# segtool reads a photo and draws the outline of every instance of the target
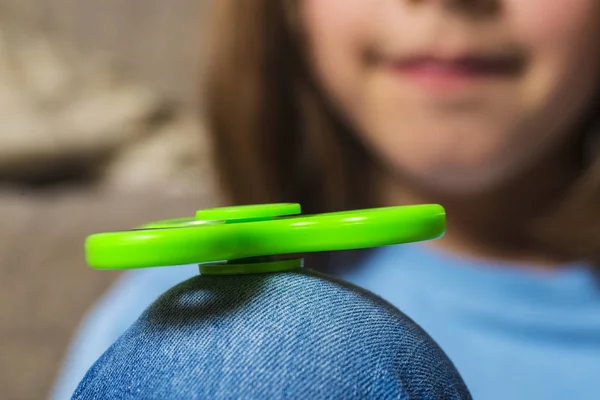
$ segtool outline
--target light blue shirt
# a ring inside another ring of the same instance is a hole
[[[379,295],[400,309],[424,328],[453,360],[475,399],[495,400],[544,399],[600,399],[600,286],[591,269],[587,265],[572,264],[554,272],[540,272],[514,265],[470,260],[431,250],[422,243],[377,249],[360,267],[340,276]],[[68,399],[89,367],[135,320],[149,304],[170,287],[197,274],[197,265],[177,268],[139,270],[128,273],[108,292],[87,317],[77,335],[63,371],[55,388],[53,399],[59,400]]]

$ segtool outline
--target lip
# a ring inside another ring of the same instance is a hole
[[[418,84],[434,89],[447,90],[471,86],[493,81],[503,81],[516,78],[524,66],[523,58],[513,54],[500,54],[465,52],[456,56],[440,56],[433,53],[424,53],[401,58],[395,58],[383,59],[383,65],[391,72]]]

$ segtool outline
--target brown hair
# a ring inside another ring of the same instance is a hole
[[[207,126],[211,135],[219,181],[227,204],[250,204],[276,202],[298,202],[309,213],[378,206],[378,201],[371,196],[370,177],[376,162],[358,142],[356,137],[335,113],[310,77],[295,24],[288,9],[290,1],[256,0],[252,1],[218,0],[213,3],[206,56],[205,83],[203,96]],[[539,224],[538,235],[555,247],[574,257],[598,260],[600,253],[600,157],[594,157],[557,211]]]

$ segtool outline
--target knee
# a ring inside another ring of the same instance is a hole
[[[110,348],[88,373],[75,394],[75,399],[102,398],[303,398],[381,398],[460,399],[470,398],[460,376],[446,356],[425,332],[395,308],[368,292],[310,271],[290,273],[217,277],[196,277],[168,291]]]

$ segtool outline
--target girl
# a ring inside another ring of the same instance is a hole
[[[330,256],[315,263],[335,275],[372,291],[398,307],[425,329],[452,359],[475,399],[597,398],[596,382],[600,377],[600,293],[595,276],[600,253],[600,150],[596,145],[596,98],[600,82],[600,1],[594,0],[343,0],[247,1],[223,0],[214,1],[205,90],[206,117],[211,131],[225,202],[235,204],[298,201],[307,213],[401,204],[442,203],[448,214],[448,231],[444,238],[427,245],[393,246],[361,254],[349,261]],[[167,270],[134,272],[111,293],[95,318],[108,326],[127,325],[155,297],[189,272]],[[131,318],[115,311],[120,297],[143,286],[147,296],[131,307]],[[99,355],[107,346],[90,342],[85,345]],[[89,350],[75,348],[75,357]]]

